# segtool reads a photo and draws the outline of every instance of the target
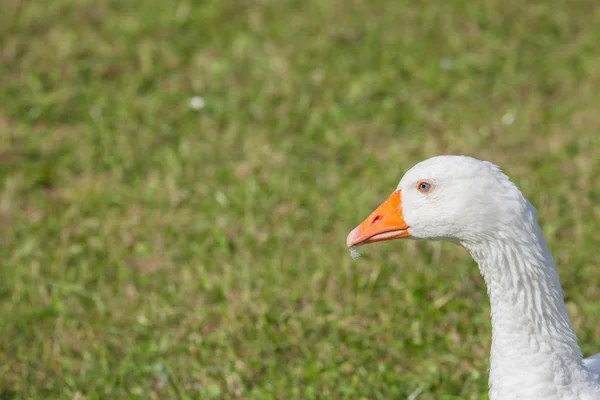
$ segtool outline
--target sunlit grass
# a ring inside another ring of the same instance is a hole
[[[0,398],[168,398],[229,399],[405,398],[419,392],[418,399],[486,399],[490,324],[486,290],[474,264],[464,250],[448,245],[409,242],[372,245],[354,262],[344,245],[346,234],[392,191],[405,170],[421,159],[442,153],[465,154],[499,163],[537,208],[565,289],[568,309],[585,353],[599,352],[600,271],[596,256],[600,191],[600,52],[600,15],[595,1],[536,1],[430,2],[304,1],[56,1],[51,3],[4,0],[0,6],[0,239],[3,258],[0,279]],[[190,108],[192,97],[202,97],[204,107]]]

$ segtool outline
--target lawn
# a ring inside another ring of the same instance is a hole
[[[0,341],[0,399],[485,399],[491,330],[486,290],[476,266],[464,250],[446,243],[392,242],[369,246],[360,260],[353,262],[345,246],[345,235],[392,192],[404,172],[418,161],[439,154],[466,154],[500,164],[538,209],[540,221],[558,265],[569,312],[585,355],[600,351],[600,226],[600,19],[600,8],[595,0],[370,1],[312,0],[118,0],[0,1]],[[194,96],[204,99],[203,107],[189,107]]]

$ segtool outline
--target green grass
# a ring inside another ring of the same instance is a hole
[[[418,399],[486,399],[490,326],[486,289],[466,251],[451,245],[405,242],[372,245],[361,260],[353,262],[344,246],[346,234],[392,191],[405,170],[421,159],[443,153],[468,154],[500,164],[538,208],[541,223],[559,267],[570,314],[585,354],[599,352],[600,266],[598,261],[600,198],[600,9],[595,1],[536,1],[498,0],[442,2],[422,1],[164,0],[62,0],[37,2],[2,0],[0,7],[0,324],[0,398],[62,399],[139,398],[224,399],[402,399],[421,389]],[[207,104],[200,112],[189,109],[188,100],[201,95]]]

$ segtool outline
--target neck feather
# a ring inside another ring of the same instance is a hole
[[[562,290],[554,263],[536,220],[522,227],[521,232],[503,235],[500,231],[486,242],[464,243],[478,264],[487,286],[490,301],[493,333],[490,366],[490,398],[513,398],[508,395],[529,390],[534,394],[556,389],[556,385],[564,387],[589,378],[584,368],[578,343],[565,308]],[[550,392],[547,398],[553,398]]]

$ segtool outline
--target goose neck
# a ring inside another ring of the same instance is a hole
[[[523,388],[529,388],[537,393],[552,388],[561,387],[586,378],[580,350],[565,307],[562,290],[554,263],[540,230],[536,225],[529,235],[522,235],[516,240],[503,238],[466,246],[478,264],[487,286],[491,307],[492,331],[492,343],[490,365],[490,398],[507,398],[508,393],[515,393],[515,386],[519,386],[522,394]]]

